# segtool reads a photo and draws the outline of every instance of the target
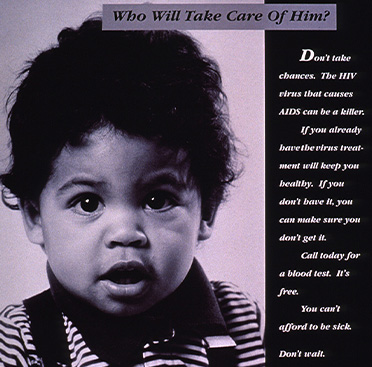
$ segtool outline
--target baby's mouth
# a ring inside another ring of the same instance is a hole
[[[110,272],[106,275],[106,279],[107,279],[117,284],[125,285],[134,284],[135,284],[141,281],[145,278],[145,275],[140,271],[134,269],[132,270],[118,270]]]
[[[107,280],[119,285],[129,285],[138,283],[149,278],[149,273],[143,264],[137,261],[125,261],[117,263],[113,266],[105,273],[101,276],[101,280]]]
[[[152,273],[142,262],[135,260],[129,261],[118,261],[99,277],[100,283],[108,293],[111,299],[115,299],[120,301],[140,298],[144,296],[150,288],[153,280]]]

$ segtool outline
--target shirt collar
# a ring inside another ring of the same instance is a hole
[[[154,314],[157,315],[161,314],[168,315],[169,323],[176,329],[181,329],[190,330],[198,333],[202,336],[215,335],[223,335],[227,334],[227,328],[215,295],[210,283],[198,261],[194,260],[193,264],[187,276],[183,282],[175,292],[157,305],[153,307]]]

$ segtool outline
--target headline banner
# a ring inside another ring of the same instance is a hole
[[[337,24],[336,4],[148,4],[103,4],[103,30],[156,30],[165,29],[198,30],[218,29],[223,30],[329,30],[336,30]]]

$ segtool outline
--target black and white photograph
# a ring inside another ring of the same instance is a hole
[[[0,293],[1,315],[0,360],[4,366],[54,365],[93,366],[182,366],[263,366],[265,362],[264,339],[265,316],[264,129],[264,31],[188,30],[102,31],[102,1],[3,2],[1,24],[1,88],[3,107],[1,126],[1,162],[2,202],[0,220],[2,245]],[[20,13],[28,16],[19,22]]]

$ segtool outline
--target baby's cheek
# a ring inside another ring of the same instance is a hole
[[[174,222],[171,225],[159,226],[152,231],[153,232],[148,232],[148,237],[150,245],[155,251],[174,251],[175,253],[179,252],[188,251],[188,249],[192,249],[196,243],[197,236],[194,229],[186,222],[180,221]]]
[[[168,240],[166,244],[166,248],[163,255],[167,258],[167,262],[173,264],[173,267],[177,267],[182,273],[186,267],[186,269],[190,266],[193,259],[196,247],[196,240],[194,235],[192,231],[188,231],[185,227],[185,225],[174,228],[174,231],[168,233]]]
[[[181,234],[184,236],[190,237],[198,231],[200,220],[201,214],[197,207],[195,208],[190,208],[187,206],[180,206],[174,208],[168,212],[162,214],[154,224],[153,229],[158,230],[163,229],[170,232],[174,232],[177,234]]]

